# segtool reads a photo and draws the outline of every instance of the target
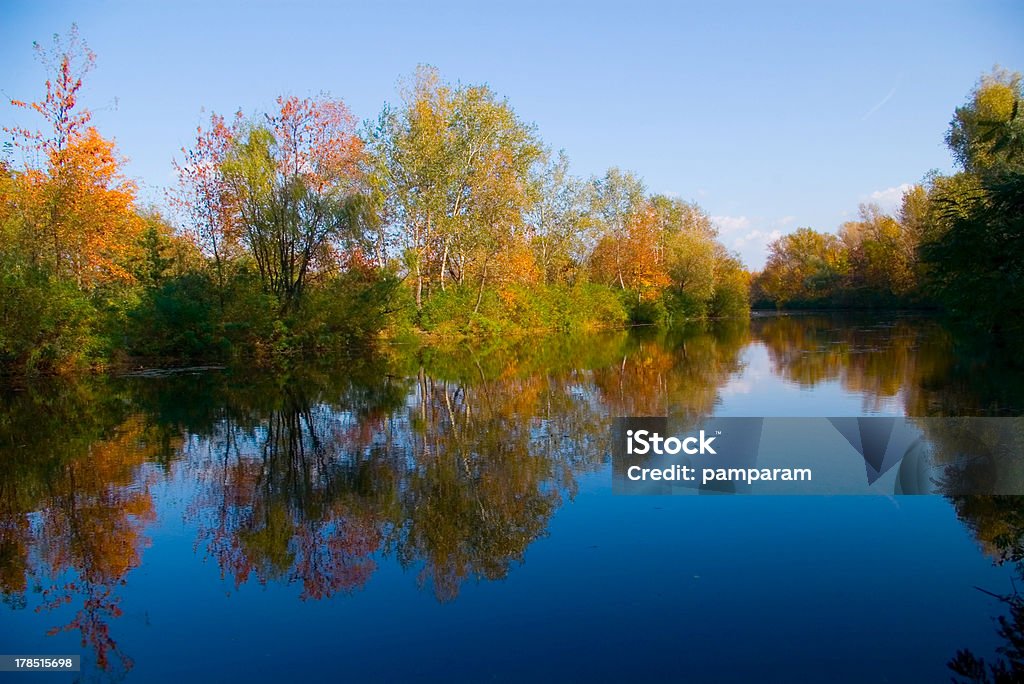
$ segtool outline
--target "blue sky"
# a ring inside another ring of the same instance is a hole
[[[917,182],[929,169],[953,169],[942,139],[951,116],[981,74],[996,64],[1024,71],[1024,2],[741,3],[549,2],[464,3],[220,2],[50,3],[0,0],[0,90],[5,98],[35,99],[45,78],[30,46],[75,23],[99,59],[82,95],[102,133],[115,138],[147,200],[163,201],[163,188],[173,182],[171,162],[207,112],[267,109],[278,94],[312,95],[323,90],[344,99],[359,119],[374,118],[385,101],[396,101],[395,82],[421,63],[434,64],[448,80],[488,84],[509,100],[522,118],[535,123],[548,146],[567,150],[576,173],[588,177],[614,165],[638,172],[651,190],[698,201],[717,221],[724,242],[754,268],[762,266],[767,239],[805,225],[828,231],[856,215],[858,203],[875,198],[892,207],[903,184]],[[27,113],[0,105],[0,125],[35,123]]]

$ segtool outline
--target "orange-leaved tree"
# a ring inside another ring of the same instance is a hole
[[[57,276],[72,279],[80,289],[89,289],[101,283],[132,279],[126,265],[137,249],[143,223],[134,210],[137,187],[120,172],[123,161],[117,154],[113,142],[104,138],[89,124],[92,114],[78,103],[84,76],[94,67],[95,57],[73,27],[66,40],[55,35],[51,49],[35,46],[40,60],[50,73],[42,99],[35,101],[10,100],[13,106],[34,112],[43,118],[43,128],[35,130],[21,126],[5,128],[23,154],[24,164],[12,174],[15,186],[9,208],[18,225],[14,242],[26,253],[34,266],[45,268]]]

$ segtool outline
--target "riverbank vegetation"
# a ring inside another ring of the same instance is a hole
[[[1024,137],[1020,75],[998,72],[985,77],[955,116],[947,140],[963,171],[953,176],[932,175],[908,192],[894,217],[870,205],[833,235],[803,228],[776,241],[765,269],[753,278],[720,241],[709,215],[695,203],[648,191],[638,175],[614,167],[590,179],[573,176],[566,155],[547,146],[535,128],[489,87],[446,82],[434,68],[422,66],[400,83],[398,100],[361,125],[340,98],[279,96],[269,111],[210,116],[172,163],[178,179],[160,208],[143,206],[113,141],[95,128],[80,93],[96,59],[74,29],[37,52],[49,75],[39,100],[10,102],[41,127],[8,127],[0,175],[0,372],[20,374],[103,366],[238,360],[259,364],[292,355],[358,348],[384,336],[420,335],[434,339],[505,338],[551,331],[579,332],[637,324],[674,325],[684,321],[745,315],[750,304],[774,307],[940,307],[993,329],[1019,333],[1024,310],[1022,231]]]
[[[325,95],[311,98],[279,97],[270,112],[211,116],[173,163],[179,179],[162,211],[143,207],[112,140],[98,132],[80,101],[84,80],[96,59],[74,29],[69,36],[37,51],[50,76],[40,100],[10,102],[41,120],[41,129],[6,127],[11,142],[0,165],[0,368],[7,372],[46,372],[112,363],[247,359],[260,362],[284,355],[354,347],[386,334],[421,332],[434,336],[503,336],[547,330],[582,330],[741,314],[747,311],[747,275],[738,259],[719,243],[709,217],[698,205],[647,192],[638,175],[616,169],[589,180],[572,176],[566,155],[553,152],[507,102],[485,86],[446,83],[434,68],[422,67],[400,85],[400,101],[361,126],[341,100]]]
[[[961,170],[950,177],[933,172],[905,193],[898,211],[890,216],[874,205],[862,205],[859,220],[844,223],[835,234],[802,228],[772,243],[766,267],[753,279],[752,296],[755,306],[787,308],[939,308],[998,335],[1024,333],[1024,112],[1021,74],[998,70],[982,77],[965,104],[956,110],[945,140]]]

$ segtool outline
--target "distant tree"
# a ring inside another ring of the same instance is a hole
[[[840,230],[840,238],[848,252],[849,272],[845,287],[859,293],[863,298],[893,302],[910,293],[916,286],[916,256],[917,238],[910,230],[906,230],[901,222],[881,210],[877,205],[865,204],[860,207],[860,221],[844,223]]]
[[[848,271],[846,253],[841,242],[835,235],[817,232],[810,228],[800,228],[792,233],[781,237],[769,246],[769,255],[765,268],[758,277],[758,287],[766,297],[780,306],[793,302],[817,302],[827,300],[834,295]]]

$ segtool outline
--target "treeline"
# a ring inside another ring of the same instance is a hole
[[[572,176],[565,154],[553,154],[530,125],[488,87],[445,83],[434,69],[422,66],[400,89],[400,101],[361,127],[342,101],[329,97],[279,97],[272,111],[252,115],[212,116],[174,163],[179,182],[168,194],[168,213],[140,207],[135,183],[125,177],[114,144],[97,131],[79,100],[84,78],[96,59],[75,30],[37,53],[50,74],[40,100],[10,102],[41,117],[42,129],[6,128],[11,143],[0,165],[0,370],[8,372],[54,371],[77,366],[139,359],[267,359],[282,354],[348,347],[375,339],[383,331],[421,330],[440,335],[492,335],[543,329],[578,330],[746,313],[749,281],[740,261],[719,243],[708,215],[695,204],[647,192],[637,175],[615,169],[588,181]]]
[[[752,299],[755,306],[798,308],[865,307],[942,307],[958,317],[998,333],[1024,333],[1024,112],[1021,74],[997,70],[982,77],[965,104],[956,110],[945,140],[961,170],[950,177],[934,173],[905,193],[896,215],[888,215],[875,205],[862,205],[859,220],[843,224],[835,234],[802,228],[773,242],[765,269],[752,279]]]

